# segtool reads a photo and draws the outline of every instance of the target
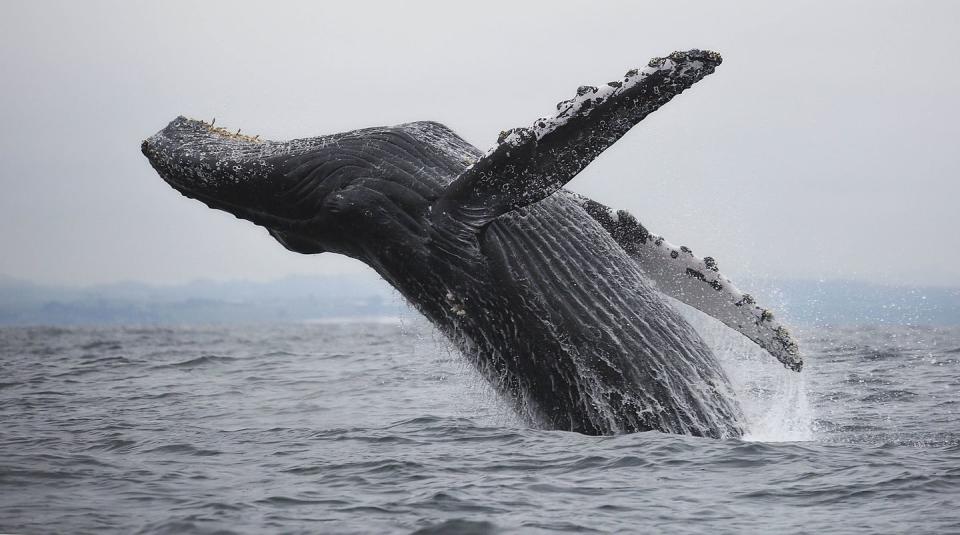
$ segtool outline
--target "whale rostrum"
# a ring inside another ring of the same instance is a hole
[[[692,50],[658,58],[600,87],[581,86],[573,98],[558,104],[556,116],[536,120],[531,127],[503,131],[496,146],[483,153],[438,122],[418,122],[287,141],[264,140],[180,116],[142,144],[142,151],[162,178],[183,194],[262,226],[288,250],[308,254],[333,252],[359,259],[374,269],[459,347],[466,358],[534,425],[589,434],[608,434],[651,430],[714,437],[742,436],[743,418],[724,371],[708,346],[663,296],[673,297],[714,317],[756,343],[789,368],[799,372],[802,362],[797,346],[785,327],[720,273],[712,257],[700,258],[648,231],[635,217],[563,189],[566,183],[643,118],[710,73],[722,62],[715,52]]]

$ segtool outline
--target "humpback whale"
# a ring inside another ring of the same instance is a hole
[[[502,131],[495,146],[484,154],[441,123],[427,121],[364,129],[289,141],[262,140],[181,116],[142,143],[141,150],[161,177],[181,194],[264,227],[285,248],[302,254],[339,253],[365,262],[456,344],[486,379],[534,425],[595,435],[654,430],[710,437],[740,437],[744,432],[743,416],[728,379],[713,352],[664,296],[675,298],[716,318],[758,344],[787,367],[798,372],[803,364],[797,346],[785,327],[722,274],[712,257],[701,258],[647,230],[635,217],[564,189],[566,183],[646,116],[712,72],[723,61],[716,52],[691,50],[655,59],[600,87],[581,86],[572,99],[558,103],[556,115],[535,121],[533,126]]]

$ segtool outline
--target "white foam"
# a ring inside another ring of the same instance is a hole
[[[807,398],[805,375],[786,369],[750,340],[716,320],[685,304],[671,299],[671,303],[694,327],[716,354],[729,378],[743,410],[746,423],[746,432],[742,440],[764,442],[789,442],[813,440],[813,414]]]

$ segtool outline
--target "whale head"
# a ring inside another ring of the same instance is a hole
[[[435,199],[450,175],[461,169],[445,158],[433,159],[419,154],[414,137],[416,124],[359,130],[346,133],[281,142],[266,140],[217,127],[210,123],[180,116],[142,143],[141,150],[161,177],[183,195],[264,227],[287,249],[306,254],[332,251],[358,258],[370,244],[384,241],[401,242],[423,233],[423,216],[429,203]]]

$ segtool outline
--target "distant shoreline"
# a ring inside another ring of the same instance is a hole
[[[372,274],[338,276],[290,277],[268,282],[222,282],[200,281],[174,286],[160,286],[133,282],[79,288],[43,285],[0,277],[0,325],[187,325],[265,323],[392,323],[417,315],[394,289]],[[889,286],[847,281],[781,280],[742,281],[742,288],[748,288],[790,326],[861,325],[960,325],[960,288]]]

